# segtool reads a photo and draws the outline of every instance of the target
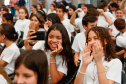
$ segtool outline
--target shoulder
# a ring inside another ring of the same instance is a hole
[[[117,66],[116,65],[122,66],[122,65],[121,61],[117,58],[113,59],[109,62],[109,64]]]

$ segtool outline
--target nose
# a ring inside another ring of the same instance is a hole
[[[57,42],[57,39],[55,38],[52,39],[53,42]]]
[[[93,38],[90,42],[91,45],[94,45],[95,44],[95,40]]]
[[[17,84],[23,84],[23,78],[21,76],[17,78]]]

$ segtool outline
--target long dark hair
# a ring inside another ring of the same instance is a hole
[[[62,33],[62,43],[63,49],[61,53],[59,54],[62,55],[63,63],[65,60],[68,71],[67,72],[68,76],[71,72],[71,71],[75,69],[74,58],[72,54],[72,50],[70,41],[66,28],[61,24],[56,23],[52,25],[49,29],[46,35],[45,44],[45,51],[50,50],[50,46],[48,44],[48,37],[49,33],[53,30],[57,30],[60,31],[61,35]]]
[[[111,59],[117,58],[117,56],[115,50],[115,46],[113,40],[112,40],[110,35],[107,29],[106,29],[102,27],[94,27],[90,29],[89,29],[87,33],[86,40],[87,44],[88,42],[88,35],[90,31],[91,31],[95,32],[98,37],[98,39],[100,39],[102,43],[104,52],[105,54],[105,60],[109,62]],[[106,40],[107,44],[105,44],[105,42]]]
[[[72,6],[69,6],[69,8],[73,9],[75,12],[76,8],[74,5],[70,5]],[[71,16],[68,12],[68,19],[70,19],[72,15]],[[76,19],[78,16],[78,14],[76,14]]]
[[[20,55],[17,59],[15,63],[15,70],[19,68],[18,67],[22,64],[27,68],[35,72],[36,72],[38,77],[37,76],[38,79],[37,84],[48,84],[48,66],[47,57],[45,53],[43,52],[45,51],[37,50],[28,50],[23,52],[20,54]]]
[[[29,15],[28,11],[26,7],[23,6],[19,9],[23,9],[27,15],[24,17],[27,19],[29,19]]]

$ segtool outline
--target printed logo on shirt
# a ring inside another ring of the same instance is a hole
[[[108,71],[108,67],[104,67],[105,74],[107,74]]]
[[[2,60],[4,56],[5,55],[1,56],[1,60]]]

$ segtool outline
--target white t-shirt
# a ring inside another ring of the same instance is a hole
[[[111,29],[112,29],[112,36],[116,36],[119,32],[114,25],[113,23],[112,25],[108,27]]]
[[[47,15],[51,13],[57,13],[56,12],[55,10],[52,12],[51,11],[49,8]]]
[[[23,31],[24,32],[25,27],[29,26],[30,24],[30,20],[28,19],[23,19],[25,20],[18,19],[20,20],[17,20],[14,26],[16,30],[18,27],[19,31]]]
[[[116,44],[121,47],[126,48],[126,32],[122,33],[124,34],[120,34],[120,36],[117,36],[116,40]]]
[[[27,35],[29,30],[29,27],[26,27],[24,31],[23,40],[26,40],[27,39]],[[45,31],[44,28],[41,28],[37,31]]]
[[[67,75],[67,66],[65,65],[65,62],[64,63],[61,55],[56,55],[56,65],[57,65],[57,69],[60,72],[64,73],[65,75]],[[40,41],[38,42],[33,46],[33,49],[38,50],[38,49],[44,50],[44,44],[45,44],[45,41]],[[49,50],[44,53],[47,55],[48,64],[49,64],[49,70],[50,70],[50,53],[52,52]],[[49,72],[49,84],[51,84],[51,77]],[[49,71],[50,72],[50,71]]]
[[[82,54],[81,56],[83,49],[83,47],[85,47],[86,40],[85,33],[83,32],[79,33],[75,36],[72,46],[72,49],[76,52],[77,52],[81,53],[79,55],[79,59],[83,58],[82,57]]]
[[[79,19],[81,18],[77,18],[76,20],[75,18],[75,23],[76,27],[79,27],[80,28],[80,32],[84,32],[87,31],[83,28],[82,19],[83,18]]]
[[[9,74],[13,73],[14,71],[14,65],[15,61],[20,54],[20,53],[19,49],[15,43],[12,44],[8,47],[4,49],[2,53],[1,52],[0,60],[3,60],[8,63],[4,68],[5,71]]]
[[[83,18],[85,15],[84,11],[80,11],[82,12],[78,12],[78,14],[79,18]]]
[[[56,0],[56,2],[60,2],[64,0]]]
[[[19,19],[19,13],[16,9],[15,14],[18,16],[16,17],[15,18],[15,19]]]
[[[105,13],[114,23],[115,18],[110,12],[105,12]],[[99,15],[98,19],[99,18],[103,20],[106,21],[104,17],[105,16]]]
[[[112,15],[116,18],[115,13],[115,11],[112,11]]]
[[[5,78],[1,75],[0,76],[0,84],[8,84]]]
[[[68,3],[72,3],[72,0],[64,0]]]
[[[102,60],[104,68],[104,71],[106,75],[107,79],[114,81],[116,82],[113,84],[121,84],[121,78],[122,64],[120,60],[116,58],[117,59],[113,59],[109,62],[105,61],[104,58],[103,56]],[[95,61],[93,60],[88,66],[86,70],[83,82],[83,84],[95,84],[99,84],[97,71],[97,67]],[[93,83],[93,79],[95,79],[94,83]]]
[[[44,8],[43,7],[43,11],[47,14],[47,10]]]
[[[62,22],[62,23],[65,27],[66,28],[70,31],[68,32],[74,32],[74,28],[76,28],[71,24],[69,19],[64,19]]]
[[[0,17],[0,26],[2,23],[2,17]]]
[[[82,19],[78,18],[79,19],[75,19],[75,23],[76,27],[79,27],[80,28],[80,32],[82,32],[86,30],[83,28]],[[97,26],[102,26],[100,27],[108,28],[108,24],[109,25],[106,21],[99,19],[98,18]]]

